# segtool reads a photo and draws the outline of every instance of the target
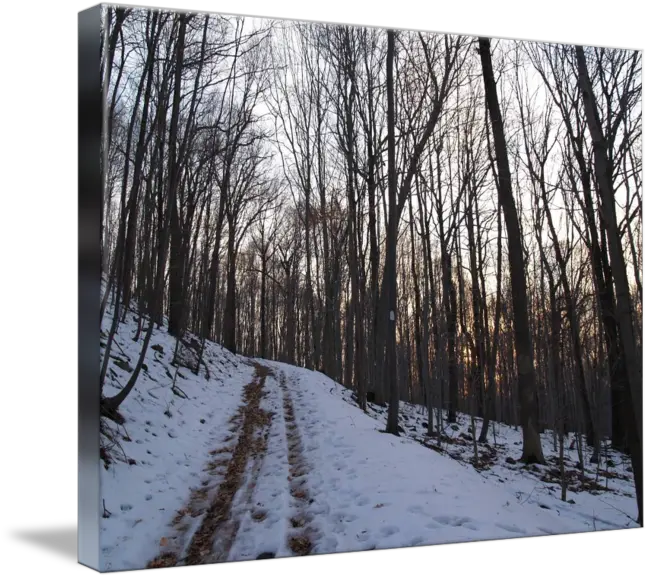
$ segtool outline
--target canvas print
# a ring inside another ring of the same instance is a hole
[[[100,5],[98,77],[100,81],[100,289],[95,298],[101,320],[97,377],[80,385],[100,390],[97,570],[112,571],[263,559],[639,527],[642,523],[642,56],[641,51],[205,13]]]

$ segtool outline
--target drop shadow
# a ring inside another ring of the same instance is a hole
[[[14,532],[13,537],[38,547],[44,549],[54,552],[67,559],[77,561],[77,528],[75,527],[64,527],[44,530],[24,531]]]

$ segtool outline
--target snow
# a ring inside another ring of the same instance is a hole
[[[146,356],[148,371],[142,370],[136,385],[119,410],[126,420],[122,427],[110,422],[112,428],[119,428],[120,443],[128,460],[113,462],[108,469],[101,467],[101,498],[110,516],[101,520],[100,542],[102,571],[142,568],[157,554],[160,541],[178,510],[184,506],[191,489],[200,485],[209,451],[222,445],[229,434],[226,421],[239,405],[243,386],[251,379],[253,368],[216,344],[207,343],[204,354],[212,378],[206,381],[204,368],[196,377],[189,369],[181,368],[177,384],[188,397],[184,399],[171,392],[172,375],[175,369],[170,365],[176,340],[163,329],[154,331]],[[112,346],[111,355],[128,358],[132,368],[137,363],[143,337],[136,343],[131,339],[136,331],[136,320],[128,315],[128,321],[121,325],[115,339],[119,346]],[[115,375],[113,379],[109,369],[104,394],[112,397],[127,380],[130,374],[116,366],[111,358],[110,366]],[[112,319],[111,310],[107,309],[103,323],[103,331],[107,334]],[[163,354],[151,348],[155,345],[162,345]],[[112,452],[118,457],[122,450],[115,448]]]
[[[299,428],[308,432],[304,436],[308,458],[317,464],[309,479],[315,502],[312,507],[320,533],[326,535],[313,550],[322,553],[552,534],[637,526],[624,515],[635,508],[635,498],[608,494],[602,498],[586,493],[576,493],[576,505],[559,502],[560,490],[554,496],[543,482],[522,470],[512,471],[496,466],[486,473],[422,446],[406,435],[397,437],[383,433],[386,418],[373,418],[361,412],[349,402],[339,402],[340,398],[350,399],[351,392],[323,375],[300,368],[271,363],[274,368],[286,372],[296,403]],[[414,407],[402,403],[404,414],[414,411]],[[503,484],[496,481],[502,474],[511,479]],[[512,429],[506,427],[502,433],[513,439]],[[515,446],[519,458],[522,446]]]
[[[476,470],[470,461],[474,444],[460,437],[469,433],[470,418],[461,414],[455,430],[449,426],[446,431],[453,441],[443,441],[441,453],[422,444],[435,444],[421,424],[427,419],[418,407],[400,402],[401,437],[384,433],[386,410],[370,404],[367,414],[358,409],[350,391],[319,373],[279,363],[233,355],[218,345],[207,341],[204,356],[210,379],[201,365],[198,375],[181,366],[176,382],[187,398],[174,394],[171,386],[176,368],[171,363],[176,340],[164,328],[155,330],[146,357],[147,370],[142,372],[135,388],[120,408],[124,426],[106,420],[121,444],[108,450],[113,460],[101,470],[101,497],[108,512],[100,523],[101,570],[141,569],[170,546],[181,560],[221,480],[239,431],[230,421],[243,402],[243,387],[254,380],[254,364],[263,364],[271,370],[264,380],[260,409],[270,413],[264,453],[248,459],[230,514],[229,529],[233,530],[230,545],[209,560],[248,560],[264,555],[281,557],[297,553],[291,542],[300,538],[310,542],[313,554],[588,531],[636,526],[634,489],[626,461],[617,452],[608,452],[614,464],[609,478],[599,477],[595,491],[568,492],[569,503],[560,501],[560,485],[540,480],[553,465],[526,467],[518,463],[508,464],[505,459],[521,457],[521,431],[496,423],[496,454],[488,465]],[[122,362],[135,366],[143,338],[133,342],[137,318],[129,314],[126,322],[119,327],[106,381],[105,395],[114,395],[130,376]],[[543,436],[543,448],[548,461],[555,456],[550,433]],[[208,501],[196,507],[193,497],[202,488]],[[108,308],[102,325],[107,335],[112,317]],[[587,480],[595,480],[595,467],[586,465]],[[574,463],[577,453],[566,445],[566,456]],[[214,548],[224,540],[216,536]],[[180,515],[184,524],[174,521]]]
[[[265,385],[268,390],[268,394],[261,404],[261,408],[274,413],[274,419],[261,474],[253,500],[253,509],[246,513],[241,524],[239,534],[229,554],[230,560],[243,560],[254,559],[264,552],[272,551],[278,556],[288,556],[289,552],[284,536],[288,529],[290,516],[288,469],[288,451],[285,433],[285,420],[282,409],[282,395],[275,379],[270,375],[266,380]],[[255,522],[252,517],[254,513],[265,514],[263,522]]]

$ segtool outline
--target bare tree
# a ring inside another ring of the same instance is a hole
[[[168,203],[169,207],[166,213],[162,243],[160,250],[160,260],[163,265],[158,267],[155,285],[155,291],[151,308],[154,309],[156,301],[161,300],[164,280],[164,270],[170,238],[170,229],[171,207],[175,200],[178,186],[177,163],[177,136],[181,87],[181,78],[184,56],[184,44],[186,32],[186,22],[191,17],[181,12],[177,17],[178,21],[174,86],[174,92],[169,142],[170,150],[170,172],[168,182]],[[136,383],[143,364],[153,330],[154,322],[151,316],[138,361],[126,385],[115,396],[102,399],[102,412],[114,417],[119,407],[134,387]],[[106,351],[106,359],[108,355]]]
[[[499,200],[503,210],[507,229],[514,316],[514,330],[516,353],[516,362],[521,410],[521,423],[523,427],[523,461],[544,463],[544,460],[538,427],[535,417],[536,409],[536,389],[528,315],[527,289],[525,275],[525,264],[521,246],[521,236],[518,217],[514,200],[507,152],[507,148],[493,70],[489,38],[479,38],[479,46],[487,104],[491,122],[498,169],[499,189]]]
[[[581,46],[575,46],[578,76],[588,127],[593,145],[595,172],[601,196],[601,209],[607,234],[613,277],[616,290],[617,316],[624,355],[625,355],[628,380],[626,418],[636,487],[640,525],[643,519],[642,470],[642,417],[641,360],[638,356],[635,344],[633,312],[625,261],[617,221],[615,203],[615,193],[612,179],[613,167],[609,157],[608,141],[602,130],[595,95],[590,81],[585,54]],[[635,70],[637,59],[636,52],[632,62],[631,74]]]

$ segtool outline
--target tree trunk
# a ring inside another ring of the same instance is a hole
[[[411,273],[413,282],[414,300],[414,315],[415,351],[420,389],[421,389],[424,405],[428,408],[429,404],[428,397],[430,395],[426,356],[428,355],[428,351],[425,345],[425,339],[422,334],[422,319],[424,319],[421,302],[421,295],[415,248],[415,231],[412,207],[412,201],[409,204],[409,215],[411,246]]]
[[[214,243],[209,274],[207,305],[207,309],[206,314],[207,318],[205,335],[209,336],[214,335],[214,327],[216,304],[218,296],[218,291],[220,264],[220,252],[225,211],[225,205],[227,201],[227,186],[225,181],[220,190],[220,194],[215,233]]]
[[[177,157],[177,137],[181,88],[181,76],[184,59],[184,49],[187,15],[180,12],[178,16],[179,22],[178,38],[176,48],[176,62],[174,96],[169,139],[170,153],[169,163],[170,167],[169,174],[168,208],[163,227],[162,242],[160,248],[160,260],[161,264],[158,268],[155,289],[155,296],[151,307],[154,309],[156,302],[162,299],[165,276],[164,272],[170,234],[170,207],[175,201],[178,181],[176,161]],[[135,385],[143,365],[148,346],[153,332],[154,323],[151,316],[138,361],[125,387],[111,398],[104,398],[102,402],[102,410],[104,414],[114,415],[121,404],[127,397]]]
[[[494,314],[494,327],[490,351],[487,362],[487,380],[488,384],[485,399],[485,412],[479,440],[482,443],[486,442],[490,421],[496,417],[496,376],[500,329],[502,285],[501,279],[502,271],[502,235],[501,214],[500,207],[498,207],[497,216],[497,227],[498,231],[497,252],[496,295]]]
[[[639,517],[638,521],[641,525],[643,520],[642,467],[642,396],[641,363],[636,350],[630,291],[622,245],[617,223],[615,199],[612,178],[612,168],[608,159],[608,146],[601,128],[596,101],[588,73],[584,51],[580,45],[575,47],[579,84],[582,95],[587,123],[593,146],[595,172],[601,196],[601,209],[607,234],[613,278],[616,289],[617,314],[622,348],[625,356],[628,381],[626,411],[626,420],[636,487]]]
[[[473,383],[476,388],[474,392],[476,399],[476,415],[483,417],[485,409],[484,378],[484,362],[485,356],[482,317],[482,310],[476,247],[474,232],[473,210],[475,202],[475,188],[467,205],[467,224],[469,251],[469,259],[471,278],[471,292],[474,334]]]
[[[516,363],[523,433],[523,449],[522,460],[527,463],[534,462],[545,463],[536,419],[536,389],[528,315],[527,292],[524,262],[519,221],[513,194],[505,137],[491,57],[489,39],[479,38],[479,48],[482,65],[486,99],[492,126],[499,178],[499,200],[503,210],[507,229],[509,260],[512,290],[512,300],[514,320],[514,335],[516,351]]]
[[[387,36],[387,70],[386,74],[387,90],[387,104],[388,181],[389,216],[386,244],[386,260],[383,283],[384,289],[381,296],[385,304],[383,308],[387,316],[385,335],[386,343],[386,361],[385,380],[388,384],[389,392],[389,405],[386,432],[398,435],[399,389],[397,378],[396,339],[396,308],[397,302],[396,261],[397,226],[397,186],[395,134],[394,87],[393,71],[395,32],[388,29]]]
[[[236,351],[236,258],[234,228],[233,222],[229,220],[228,255],[227,282],[227,287],[225,300],[224,321],[223,328],[224,346],[235,355]]]

